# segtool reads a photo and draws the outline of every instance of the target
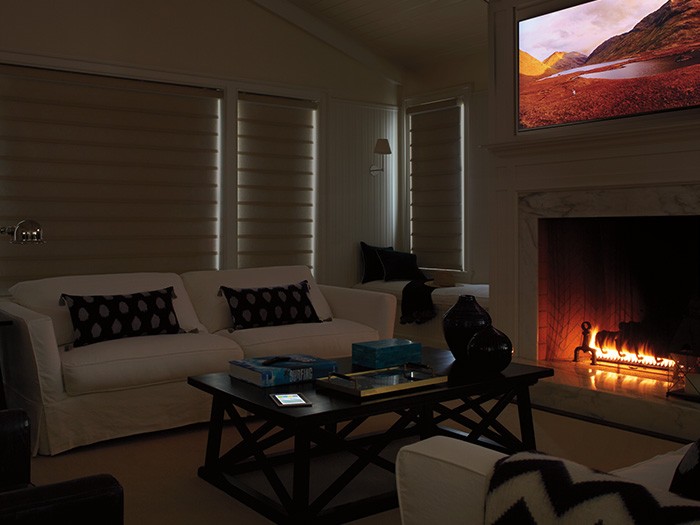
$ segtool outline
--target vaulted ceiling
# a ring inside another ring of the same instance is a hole
[[[373,60],[369,55],[374,55],[393,76],[399,76],[406,71],[414,71],[436,63],[454,61],[471,54],[485,51],[487,46],[487,4],[485,0],[254,0],[260,5],[299,26],[345,52],[365,62]]]

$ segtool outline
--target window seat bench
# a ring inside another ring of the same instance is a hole
[[[456,286],[435,288],[431,295],[436,312],[436,316],[427,322],[419,324],[412,323],[404,324],[400,323],[401,302],[403,289],[409,281],[405,280],[388,281],[376,280],[354,285],[354,288],[389,293],[397,297],[397,313],[395,321],[394,337],[415,340],[427,346],[446,348],[442,326],[442,319],[445,314],[456,302],[460,295],[473,295],[481,306],[488,311],[489,307],[489,284],[479,284],[456,283]]]

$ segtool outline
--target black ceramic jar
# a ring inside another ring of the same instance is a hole
[[[468,343],[467,350],[467,357],[470,368],[477,370],[485,374],[490,374],[499,372],[506,368],[511,362],[513,350],[512,343],[506,335],[492,325],[484,328],[475,334]]]
[[[448,346],[457,361],[467,361],[467,347],[470,341],[475,334],[484,328],[491,325],[492,321],[490,316],[486,310],[478,303],[473,295],[463,295],[458,298],[456,303],[446,312],[443,318],[443,333]]]

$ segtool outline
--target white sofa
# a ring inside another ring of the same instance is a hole
[[[483,524],[485,520],[488,484],[497,461],[507,456],[502,453],[460,440],[442,436],[436,436],[402,447],[398,452],[396,464],[396,479],[402,525],[422,525],[428,523],[438,523],[442,525]],[[699,506],[700,502],[679,497],[668,492],[675,470],[690,444],[676,450],[609,473],[645,486],[656,496],[678,505]],[[596,521],[569,521],[565,523],[596,523]],[[602,516],[607,518],[605,523],[618,523],[609,516]],[[601,498],[601,505],[607,504],[605,500]]]
[[[208,420],[211,397],[185,383],[188,376],[214,372],[226,372],[230,359],[287,353],[307,353],[331,358],[351,355],[351,343],[392,337],[396,303],[392,295],[315,284],[311,271],[303,265],[252,269],[190,272],[180,275],[173,273],[135,273],[57,277],[17,283],[10,289],[11,297],[0,303],[0,319],[12,321],[12,326],[2,328],[2,368],[8,406],[25,409],[32,420],[33,453],[53,455],[76,447],[114,438],[181,426]],[[60,294],[85,295],[109,295],[142,292],[170,287],[174,288],[173,308],[183,333],[122,338],[71,348],[73,328],[67,306],[59,304]],[[219,286],[254,288],[290,284],[309,281],[311,303],[323,322],[275,326],[229,331],[232,322],[226,299],[218,294]]]

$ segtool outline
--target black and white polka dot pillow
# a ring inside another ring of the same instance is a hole
[[[107,340],[148,335],[171,334],[182,332],[173,305],[174,287],[169,287],[164,289],[121,295],[79,295],[61,294],[61,303],[68,307],[74,331],[73,347],[79,347]]]
[[[226,299],[231,313],[233,324],[233,330],[269,326],[303,323],[321,322],[309,298],[309,282],[305,280],[299,283],[271,287],[251,288],[233,288],[221,286],[220,291]]]

